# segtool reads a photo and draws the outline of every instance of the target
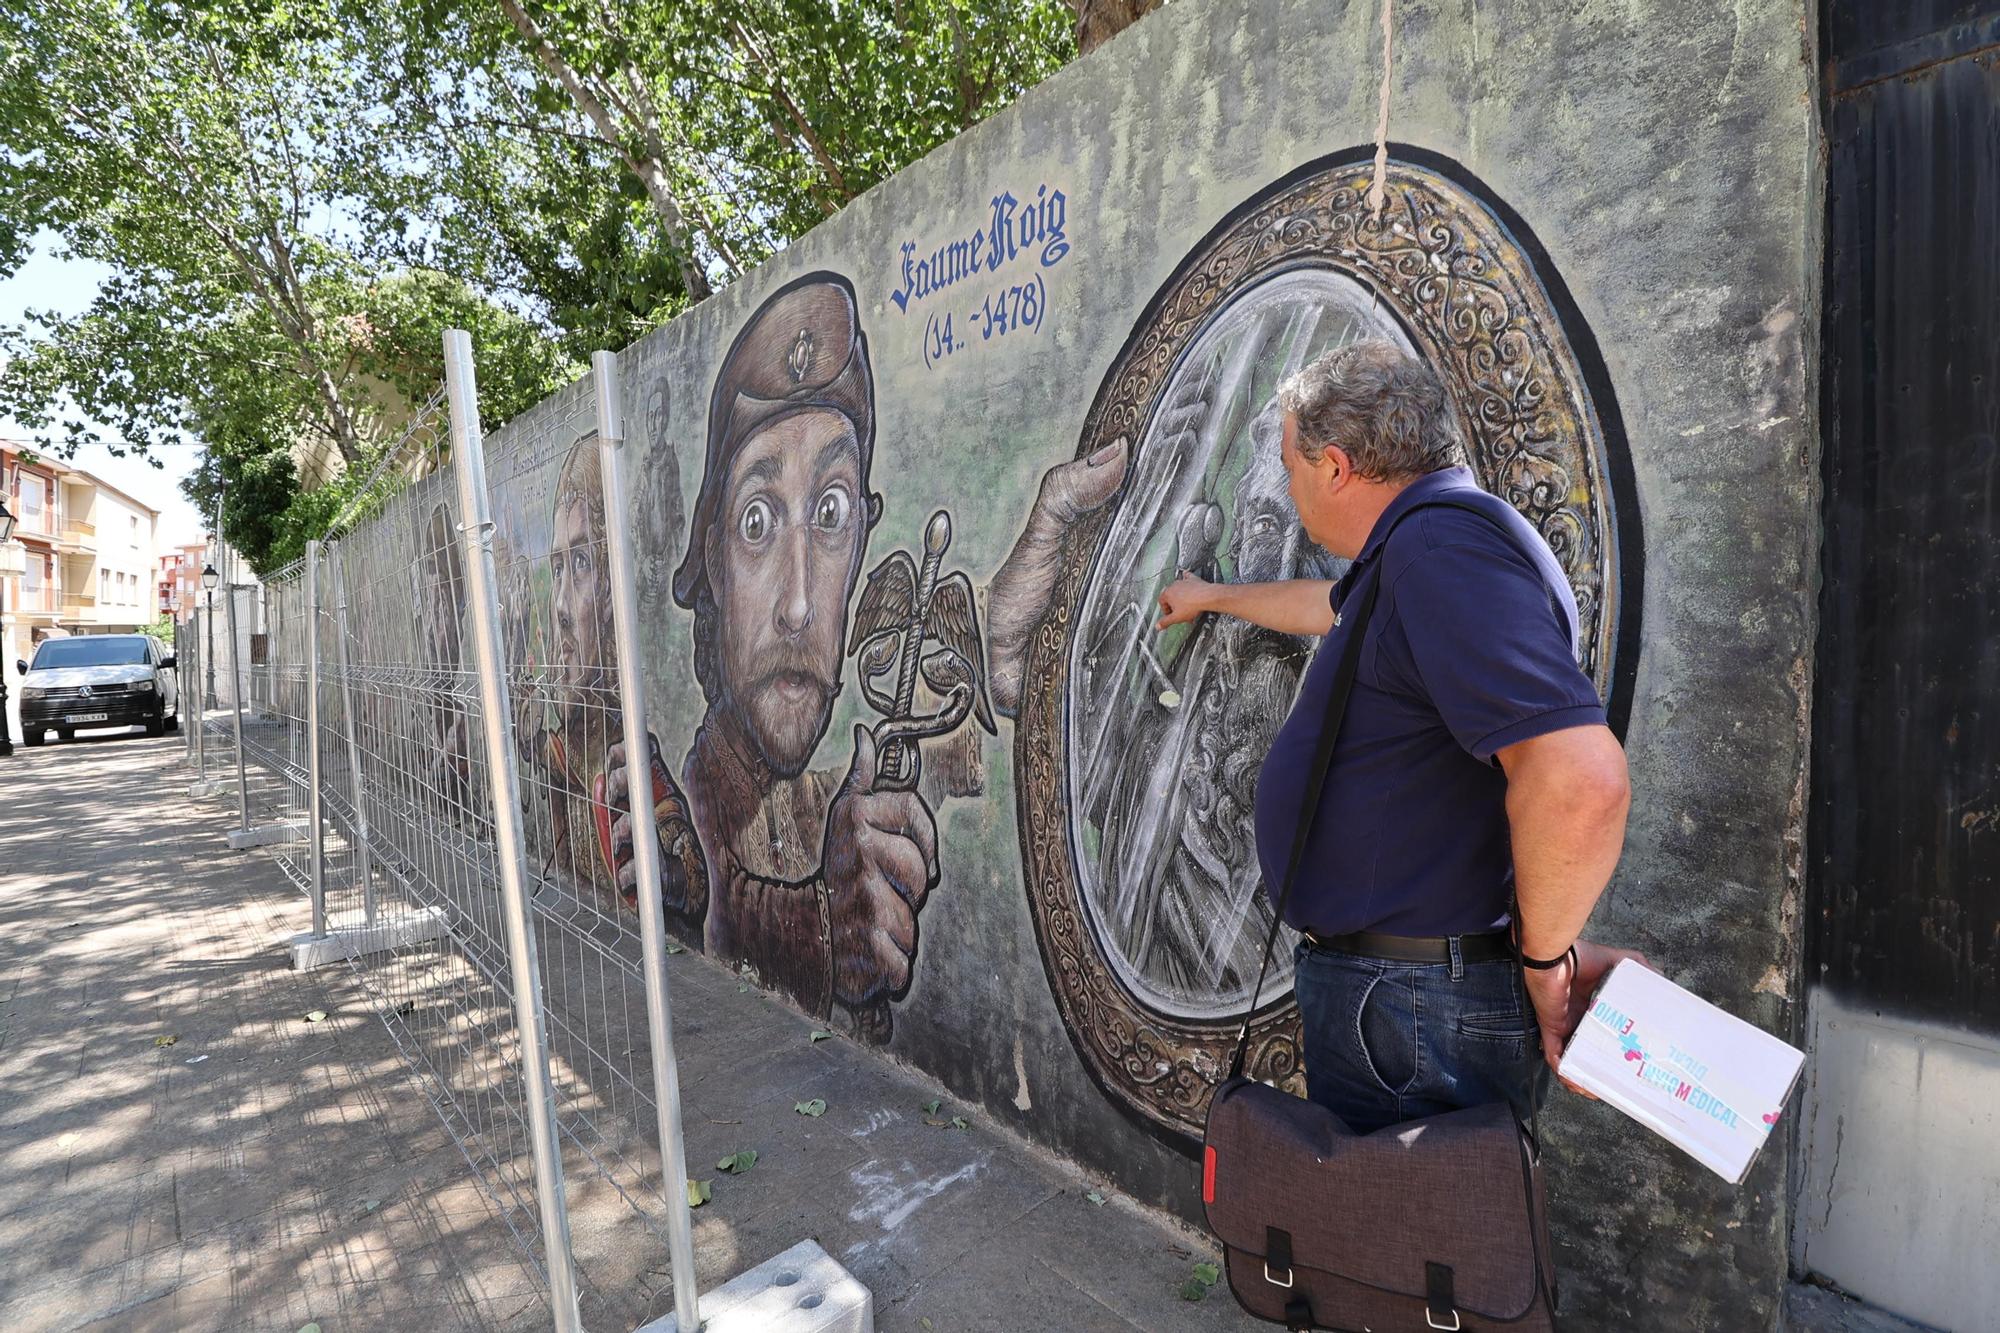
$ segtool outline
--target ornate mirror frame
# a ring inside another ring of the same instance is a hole
[[[1124,435],[1136,451],[1180,359],[1235,294],[1284,269],[1306,265],[1337,269],[1373,293],[1439,374],[1457,405],[1479,480],[1514,505],[1545,536],[1571,581],[1580,613],[1583,664],[1607,700],[1613,728],[1623,735],[1637,655],[1643,559],[1633,481],[1616,403],[1593,337],[1526,224],[1456,163],[1423,150],[1392,144],[1387,173],[1388,203],[1378,221],[1367,204],[1373,152],[1359,147],[1306,165],[1255,194],[1197,244],[1152,301],[1107,373],[1076,446],[1079,459]],[[1039,950],[1065,1026],[1091,1074],[1113,1100],[1156,1134],[1186,1149],[1198,1142],[1211,1092],[1226,1068],[1239,1017],[1208,1022],[1166,1016],[1138,1000],[1117,978],[1082,901],[1066,778],[1071,630],[1121,496],[1069,533],[1055,597],[1031,644],[1015,744],[1016,789],[1025,877]],[[1288,992],[1263,1004],[1251,1022],[1248,1073],[1304,1094],[1296,1009]]]

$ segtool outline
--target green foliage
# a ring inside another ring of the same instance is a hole
[[[282,6],[185,6],[166,0],[0,0],[0,247],[0,277],[21,264],[37,235],[58,254],[98,261],[113,271],[79,313],[31,312],[26,326],[0,330],[0,411],[22,422],[36,447],[62,457],[93,441],[124,454],[192,438],[208,446],[208,467],[189,491],[207,513],[217,472],[232,484],[224,518],[232,540],[260,570],[291,557],[331,511],[332,497],[301,493],[293,451],[329,452],[350,467],[391,437],[440,381],[442,330],[467,326],[480,358],[484,419],[496,425],[567,378],[573,368],[543,330],[457,279],[383,263],[364,242],[367,214],[388,176],[372,129],[389,112],[366,99],[371,33],[344,21],[331,0],[298,0]]]
[[[155,0],[0,0],[0,278],[40,247],[111,268],[97,295],[78,313],[31,312],[24,327],[0,328],[0,411],[26,426],[34,447],[63,456],[92,441],[143,454],[166,442],[200,441],[209,456],[186,490],[206,512],[223,477],[228,536],[260,572],[294,559],[349,499],[339,482],[311,490],[328,455],[357,475],[438,385],[444,328],[473,332],[485,424],[495,427],[579,371],[589,351],[624,345],[789,243],[868,188],[1005,104],[1075,54],[1063,0],[744,0],[725,5],[581,0],[287,0],[274,6]]]
[[[176,623],[172,615],[163,615],[159,619],[143,628],[142,632],[159,639],[170,648],[174,644]]]
[[[606,7],[591,0],[430,0],[389,18],[399,59],[385,62],[378,86],[401,136],[393,155],[405,171],[395,213],[417,256],[534,296],[563,329],[613,346],[754,265],[875,184],[997,110],[1075,56],[1070,10],[1059,0],[742,0],[727,5],[647,3]]]

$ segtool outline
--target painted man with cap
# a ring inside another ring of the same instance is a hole
[[[606,563],[605,512],[598,442],[590,437],[572,447],[556,479],[550,559],[554,637],[551,668],[556,724],[542,732],[540,764],[549,786],[555,850],[582,887],[637,911],[638,883],[628,785],[630,776],[618,702],[616,643]],[[686,801],[663,760],[657,739],[649,734],[646,760],[659,842],[659,890],[668,928],[684,938],[699,940],[709,890],[697,840],[688,821]]]
[[[717,957],[745,961],[815,1014],[849,1013],[860,1033],[879,1040],[888,1035],[888,1003],[908,990],[918,941],[917,916],[939,874],[936,822],[916,791],[889,788],[880,778],[874,736],[858,725],[846,765],[812,768],[839,693],[849,605],[883,501],[868,486],[875,441],[875,388],[851,285],[836,273],[804,275],[772,295],[746,323],[724,358],[711,396],[706,461],[685,559],[675,576],[675,600],[694,614],[695,671],[708,705],[683,766],[693,816],[711,871],[706,948]],[[1124,449],[1113,459],[1081,460],[1050,472],[1020,541],[991,588],[991,673],[995,703],[1004,711],[1018,693],[1020,656],[1052,586],[1064,520],[1107,501],[1123,476]]]

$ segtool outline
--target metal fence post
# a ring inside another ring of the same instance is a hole
[[[198,674],[199,662],[195,647],[196,637],[193,618],[177,622],[175,633],[176,678],[176,715],[182,734],[184,749],[184,761],[191,766],[195,763],[195,745],[200,723],[189,724],[187,704],[190,696],[183,683],[191,674],[184,664],[193,663],[194,672]]]
[[[700,1325],[678,1078],[665,967],[665,921],[660,895],[659,838],[652,785],[651,738],[645,708],[633,559],[626,527],[621,458],[623,439],[617,356],[602,350],[592,356],[609,577],[619,677],[618,685],[641,934],[644,992],[648,1018],[657,1122],[668,1223],[670,1259],[678,1328],[693,1333]]]
[[[375,886],[372,875],[372,856],[369,826],[364,797],[362,758],[358,739],[350,672],[344,563],[337,547],[332,563],[337,665],[339,673],[350,775],[351,797],[355,813],[356,867],[362,885],[365,923],[375,924],[377,913]]]
[[[197,664],[195,684],[196,710],[194,724],[194,759],[197,770],[197,784],[205,789],[207,779],[206,764],[205,727],[207,708],[207,699],[201,675],[210,666],[207,652],[201,648],[200,631],[207,618],[202,615],[201,608],[197,607],[195,614],[196,633],[192,636]]]
[[[235,588],[225,583],[225,591],[228,599],[227,616],[227,630],[229,641],[230,689],[232,704],[239,813],[239,829],[245,833],[249,831],[243,728],[242,688],[243,684],[238,636],[238,620]]]
[[[554,1326],[561,1333],[577,1333],[581,1326],[548,1059],[536,941],[525,882],[524,843],[510,701],[502,649],[497,582],[471,343],[469,333],[454,328],[443,335],[453,458],[459,497],[463,558],[473,622],[483,739],[487,758],[512,995],[521,1044],[520,1054]]]
[[[327,932],[324,865],[325,860],[319,708],[320,672],[318,646],[318,573],[321,545],[317,538],[307,542],[304,573],[306,589],[305,627],[306,685],[306,741],[307,745],[310,890],[313,937],[324,937]]]

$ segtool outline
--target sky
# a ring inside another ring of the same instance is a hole
[[[163,467],[133,456],[115,457],[100,445],[81,451],[68,463],[89,471],[139,501],[161,511],[156,541],[160,549],[201,540],[207,525],[180,492],[180,480],[196,468],[202,450],[195,444],[173,444],[154,450]],[[58,259],[54,237],[45,231],[39,236],[31,258],[10,278],[0,279],[0,325],[20,324],[29,309],[77,313],[89,303],[109,269],[91,261]],[[0,436],[14,441],[28,436],[11,417],[0,416]],[[101,427],[99,434],[115,437],[116,431]]]

